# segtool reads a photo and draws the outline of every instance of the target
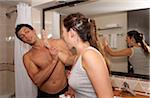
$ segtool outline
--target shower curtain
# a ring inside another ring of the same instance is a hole
[[[26,44],[25,44],[22,42],[15,36],[15,55],[14,59],[15,67],[15,95],[16,97],[14,98],[36,98],[37,94],[37,89],[35,85],[33,83],[29,77],[23,64],[23,59],[22,61],[23,55],[24,53],[30,49],[30,46]],[[31,8],[28,4],[24,3],[19,3],[17,6],[17,16],[16,25],[22,23],[26,24],[30,24],[31,26]]]

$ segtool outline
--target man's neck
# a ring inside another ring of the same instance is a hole
[[[35,49],[39,49],[43,47],[45,47],[44,44],[44,42],[40,39],[39,39],[34,43],[36,44],[32,45],[32,48]]]

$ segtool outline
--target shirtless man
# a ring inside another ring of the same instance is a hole
[[[58,59],[58,57],[53,51],[52,53],[50,48],[49,50],[46,46],[45,48],[45,44],[43,40],[38,38],[34,29],[30,25],[26,24],[21,24],[16,27],[16,36],[22,41],[32,46],[32,47],[28,52],[24,54],[23,59],[24,65],[26,69],[28,74],[35,85],[37,85],[40,90],[44,92],[42,93],[47,93],[46,97],[42,94],[38,94],[39,97],[37,98],[58,98],[58,95],[65,92],[62,91],[65,91],[67,86],[67,78],[65,74],[65,67],[63,62]],[[69,54],[69,51],[66,45],[62,39],[48,39],[48,43],[50,46],[51,47],[55,47],[57,51],[62,51]]]

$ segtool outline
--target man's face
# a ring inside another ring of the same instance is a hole
[[[28,44],[33,45],[35,43],[36,39],[36,37],[35,30],[32,30],[27,27],[23,27],[19,30],[18,34],[19,38],[23,40],[22,41]]]
[[[129,47],[132,46],[132,40],[128,35],[126,38],[126,41]]]

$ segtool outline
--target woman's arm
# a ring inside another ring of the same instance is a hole
[[[63,61],[61,62],[63,63],[67,66],[72,65],[76,56],[77,55],[73,55],[65,43],[62,39],[55,39],[55,41],[57,45],[56,46],[48,45],[49,47],[46,46],[46,47],[50,52],[52,55],[53,53],[56,54],[58,56],[59,60]]]
[[[69,65],[73,65],[74,61],[76,57],[76,55],[71,55],[67,53],[60,51],[58,54],[59,59],[65,64],[69,66]]]
[[[107,66],[103,57],[101,54],[99,54],[96,52],[92,50],[87,50],[83,55],[82,61],[83,61],[82,63],[84,68],[86,71],[92,83],[98,97],[99,98],[113,98],[113,95],[111,81],[109,75],[109,73],[107,67]]]
[[[121,50],[117,50],[115,51],[110,48],[111,47],[107,45],[106,47],[105,45],[105,50],[109,55],[114,56],[131,56],[132,52],[132,49],[130,48],[123,49]]]
[[[104,50],[106,53],[112,56],[117,56],[115,57],[120,56],[131,56],[132,52],[131,48],[128,48],[120,50],[113,50],[108,44],[107,40],[104,38],[103,37],[102,43]]]
[[[111,48],[108,44],[107,40],[104,38],[102,42],[104,49],[104,51],[108,54],[112,56],[131,56],[132,52],[131,48],[128,48],[120,50],[116,50],[116,51],[112,49]]]

